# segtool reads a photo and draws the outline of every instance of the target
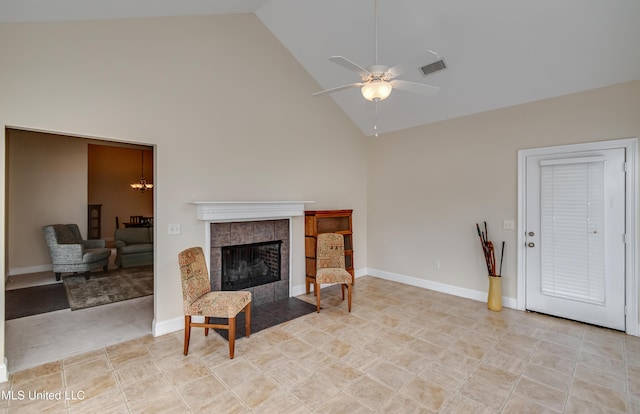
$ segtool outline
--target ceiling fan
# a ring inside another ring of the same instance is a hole
[[[360,75],[362,81],[328,89],[312,94],[313,96],[327,93],[331,93],[350,88],[360,87],[363,97],[368,100],[376,103],[385,99],[390,95],[393,89],[398,89],[414,93],[430,96],[436,95],[440,88],[435,86],[398,79],[396,78],[406,72],[406,65],[398,65],[391,67],[384,65],[378,64],[378,1],[374,0],[375,27],[375,64],[367,68],[361,66],[342,56],[330,56],[329,60]],[[435,62],[420,68],[422,74],[425,75],[447,68],[443,60],[434,52],[430,50],[428,52],[434,55],[438,59]]]

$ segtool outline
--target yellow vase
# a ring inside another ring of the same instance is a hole
[[[501,276],[489,276],[489,282],[488,299],[487,301],[488,305],[488,309],[494,311],[500,311],[502,308],[501,282]]]

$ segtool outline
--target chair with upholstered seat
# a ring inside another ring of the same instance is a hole
[[[201,327],[205,329],[205,336],[208,336],[209,329],[228,329],[229,349],[230,359],[234,359],[234,354],[236,330],[236,317],[238,313],[245,312],[245,326],[246,336],[250,337],[251,307],[251,292],[245,291],[211,291],[209,276],[203,251],[201,247],[192,247],[179,253],[179,262],[181,275],[185,321],[184,355],[188,354],[191,327]],[[229,321],[225,324],[212,324],[210,318],[225,318]],[[192,316],[204,316],[204,323],[198,323],[192,322]]]
[[[101,267],[106,274],[111,253],[111,249],[105,247],[105,240],[98,239],[86,240],[82,239],[78,226],[75,224],[56,224],[52,225],[43,226],[43,230],[46,242],[51,256],[53,271],[58,282],[61,278],[62,273],[66,272],[75,273],[83,271],[87,280],[91,270]]]
[[[342,301],[346,295],[344,294],[345,286],[348,290],[348,311],[351,312],[353,276],[345,269],[344,246],[344,238],[342,234],[334,233],[325,233],[317,235],[316,272],[314,292],[316,293],[317,305],[317,312],[320,313],[320,284],[340,283],[342,291]]]

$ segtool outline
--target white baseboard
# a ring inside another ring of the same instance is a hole
[[[468,289],[452,285],[445,284],[411,276],[398,274],[381,270],[368,268],[366,272],[368,275],[417,287],[478,301],[483,302],[487,302],[487,292]],[[514,298],[503,296],[502,301],[503,307],[515,309],[518,301]]]
[[[7,368],[8,364],[7,359],[5,356],[4,359],[2,363],[0,363],[0,383],[8,381],[8,372]]]
[[[291,288],[290,297],[300,296],[298,295],[306,294],[306,285],[304,284],[302,285],[294,286]],[[366,269],[359,269],[354,271],[354,276],[356,279],[367,275],[367,273]],[[329,286],[329,284],[325,285],[322,286]]]
[[[44,272],[50,272],[54,269],[51,263],[46,265],[31,266],[25,267],[15,268],[9,269],[8,276],[12,276],[24,274]]]
[[[152,323],[152,336],[156,337],[185,329],[184,328],[184,315],[179,317],[174,318],[161,322],[157,322],[155,318]]]

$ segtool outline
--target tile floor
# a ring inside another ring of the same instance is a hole
[[[501,312],[489,312],[485,304],[371,277],[358,278],[351,315],[347,313],[336,286],[323,289],[323,311],[319,314],[313,313],[236,341],[236,358],[229,361],[227,343],[214,332],[206,339],[200,329],[193,332],[189,357],[182,356],[182,332],[154,338],[150,335],[12,374],[9,382],[1,384],[0,412],[13,413],[43,412],[60,413],[323,413],[631,413],[640,412],[640,338],[564,320],[506,309]],[[313,301],[313,296],[302,295],[304,300]]]

